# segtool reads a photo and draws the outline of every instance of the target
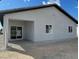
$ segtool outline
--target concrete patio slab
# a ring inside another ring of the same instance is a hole
[[[20,41],[10,42],[8,46],[8,49],[9,50],[0,52],[0,59],[13,59],[11,58],[16,59],[78,59],[78,47],[77,43],[78,45],[78,40],[77,39],[74,39],[72,40],[65,41],[59,42],[52,43],[54,42],[46,43],[45,42],[43,43],[44,42],[40,43],[42,42],[38,43],[28,42],[24,41]]]

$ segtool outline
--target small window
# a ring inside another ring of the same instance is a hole
[[[52,25],[46,25],[46,33],[50,33],[52,28]]]
[[[69,26],[68,28],[68,32],[70,32],[71,34],[72,30],[72,26]]]

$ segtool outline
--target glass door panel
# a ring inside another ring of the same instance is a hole
[[[17,38],[22,38],[22,27],[17,27]]]
[[[11,26],[11,39],[16,39],[16,26]]]

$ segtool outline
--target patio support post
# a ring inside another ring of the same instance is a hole
[[[8,43],[8,33],[9,35],[8,30],[8,23],[9,21],[7,17],[4,17],[4,37],[5,45],[5,49],[7,49]]]

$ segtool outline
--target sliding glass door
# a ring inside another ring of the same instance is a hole
[[[22,27],[12,26],[11,27],[11,39],[21,39],[22,37]]]
[[[22,27],[17,27],[17,32],[16,30],[17,34],[17,36],[16,34],[17,38],[22,38]]]
[[[11,26],[11,39],[16,39],[16,26]]]

